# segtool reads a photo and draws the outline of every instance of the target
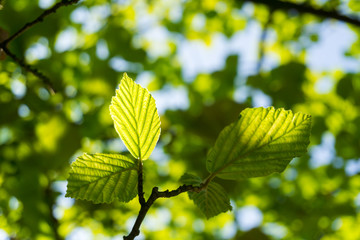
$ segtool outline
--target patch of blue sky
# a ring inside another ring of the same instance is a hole
[[[65,88],[65,92],[66,96],[70,98],[74,98],[75,97],[77,93],[77,89],[72,85],[67,85]]]
[[[82,6],[79,7],[75,9],[72,13],[70,17],[73,22],[77,23],[82,25],[82,30],[87,33],[94,33],[98,32],[101,28],[105,26],[106,22],[106,20],[111,14],[111,9],[109,4],[105,2],[105,4],[93,6],[94,7],[89,8]]]
[[[38,3],[39,7],[43,9],[46,9],[52,6],[56,1],[54,0],[39,0]]]
[[[240,208],[235,212],[237,219],[238,227],[243,231],[248,231],[261,225],[263,220],[263,215],[260,209],[254,206],[249,205]]]
[[[360,171],[360,159],[351,159],[347,161],[346,164],[345,168],[345,172],[347,176],[352,176],[358,174]]]
[[[67,181],[57,181],[53,183],[52,183],[51,187],[53,190],[61,193],[56,199],[56,203],[54,209],[53,207],[53,212],[54,216],[58,219],[60,219],[63,217],[65,210],[70,208],[71,207],[72,207],[75,202],[75,199],[71,198],[66,198],[65,195],[67,187]]]
[[[191,26],[195,31],[199,31],[203,30],[206,24],[206,18],[204,14],[203,14],[197,13],[199,14],[196,14],[193,18],[191,22]]]
[[[164,229],[167,228],[171,220],[172,216],[171,212],[166,208],[161,207],[156,210],[155,213],[152,213],[147,216],[146,217],[143,224],[145,228],[150,230],[151,231],[159,231]]]
[[[23,80],[19,75],[19,77],[15,76],[14,76],[11,81],[10,86],[12,92],[15,96],[16,99],[20,99],[24,97],[26,93],[27,89],[25,84]]]
[[[186,109],[190,106],[189,105],[188,93],[186,88],[182,86],[176,87],[171,86],[167,84],[167,85],[164,86],[162,90],[151,92],[152,96],[154,97],[156,101],[157,109],[160,115],[164,114],[164,112],[168,109],[174,110],[179,109]]]
[[[325,94],[331,92],[334,86],[334,79],[328,76],[326,76],[317,80],[314,87],[316,92],[320,94]]]
[[[285,179],[289,181],[293,181],[296,180],[296,179],[298,175],[298,173],[296,169],[292,167],[287,167],[284,173],[284,175]]]
[[[126,147],[120,138],[120,137],[118,138],[109,139],[106,141],[106,145],[105,147],[107,151],[119,153],[127,151],[127,149]]]
[[[66,104],[68,104],[68,110],[66,113],[67,117],[73,122],[77,124],[81,124],[83,121],[83,110],[81,105],[80,102],[73,100],[75,101],[70,101]]]
[[[94,239],[94,235],[91,230],[90,228],[78,227],[73,230],[72,231],[65,239],[68,240],[90,240]]]
[[[221,239],[233,239],[237,232],[237,227],[235,222],[233,221],[229,221],[231,222],[228,222],[221,228],[220,233]]]
[[[182,20],[183,12],[183,8],[181,4],[172,4],[175,2],[172,0],[171,1],[167,1],[172,5],[169,10],[169,20],[173,22],[173,23],[177,23],[181,21]],[[182,1],[178,1],[179,3]]]
[[[242,77],[246,77],[257,73],[257,69],[259,49],[259,41],[261,34],[262,30],[260,24],[254,21],[247,22],[247,24],[245,29],[239,31],[233,35],[229,41],[228,48],[229,53],[234,54],[238,54],[239,56],[238,68],[238,72]],[[268,65],[268,59],[266,63]]]
[[[46,88],[41,87],[37,90],[39,91],[37,92],[40,99],[44,100],[42,101],[47,101],[50,97],[50,95],[48,91],[49,90],[44,89]]]
[[[106,40],[102,39],[101,39],[97,42],[96,47],[96,54],[98,58],[102,60],[106,60],[109,56],[110,53],[109,52],[108,46]]]
[[[226,59],[228,55],[226,40],[225,36],[221,34],[216,34],[212,36],[211,45],[207,45],[201,40],[188,40],[184,38],[178,43],[177,53],[182,70],[182,74],[186,82],[190,82],[194,80],[196,76],[200,73],[206,73],[215,71],[223,69],[225,65]]]
[[[35,43],[31,44],[31,46],[27,49],[25,53],[25,57],[27,62],[32,63],[35,61],[45,59],[50,57],[51,55],[51,51],[49,47],[49,43],[47,38],[43,37],[42,37]]]
[[[254,4],[248,2],[244,2],[242,8],[236,11],[239,11],[243,16],[248,18],[252,18],[252,17],[254,13]]]
[[[25,118],[29,116],[31,112],[29,108],[26,104],[20,104],[19,108],[18,109],[18,115],[23,118]]]
[[[266,234],[269,235],[274,238],[277,239],[282,239],[286,236],[288,232],[287,228],[277,223],[267,223],[262,227],[262,231]]]
[[[123,6],[127,6],[131,4],[133,2],[130,0],[111,0],[112,3],[118,4]]]
[[[332,222],[331,226],[332,230],[336,231],[340,229],[342,227],[343,223],[343,222],[339,216],[338,218],[337,218]]]
[[[314,169],[323,166],[329,165],[334,160],[336,156],[335,143],[335,137],[329,132],[325,132],[322,137],[321,144],[314,146],[310,148],[310,155],[311,157],[309,162],[309,166]]]
[[[5,126],[1,126],[3,127],[0,127],[0,145],[4,144],[12,140],[13,138],[13,131],[9,128]]]
[[[88,18],[89,12],[87,7],[83,6],[79,6],[71,13],[70,18],[72,21],[73,22],[78,24],[82,24],[86,22]]]
[[[164,151],[161,145],[162,145],[161,143],[157,143],[157,146],[153,151],[151,155],[151,159],[155,161],[161,166],[167,165],[168,161],[170,160],[170,156],[164,152]]]
[[[142,72],[143,68],[143,66],[139,63],[130,62],[126,60],[119,56],[115,56],[110,59],[109,64],[112,69],[118,72],[128,72],[126,71],[133,72]]]
[[[168,31],[166,27],[162,26],[160,22],[160,16],[164,16],[164,13],[158,11],[163,11],[163,9],[156,7],[149,13],[144,3],[140,1],[134,4],[135,11],[137,12],[136,17],[136,23],[137,33],[134,35],[133,42],[134,47],[145,47],[149,58],[155,60],[160,57],[163,57],[169,55],[171,51],[170,44],[171,42],[175,42],[176,36]],[[177,8],[178,5],[175,0],[173,3],[173,11],[177,12],[181,11],[181,8]],[[167,4],[171,4],[170,2],[166,3],[166,1],[160,1],[159,4],[164,5],[165,9]],[[179,13],[174,15],[179,16]]]
[[[136,83],[140,84],[142,87],[147,88],[147,87],[156,77],[154,73],[150,71],[142,71],[142,72],[138,74],[136,79]]]
[[[319,41],[311,46],[307,49],[306,62],[309,68],[312,70],[322,72],[320,71],[325,71],[342,70],[350,72],[358,72],[360,61],[359,59],[348,57],[344,55],[345,53],[357,38],[355,33],[344,23],[336,21],[331,21],[327,20],[320,24],[313,24],[308,26],[307,28],[314,28],[319,35]]]
[[[353,11],[349,6],[349,1],[347,0],[345,1],[340,1],[340,3],[338,9],[339,12],[345,15],[351,15],[351,17],[360,17],[360,13],[356,11]],[[321,1],[323,2],[328,0],[319,0],[317,1]]]
[[[203,232],[205,228],[205,224],[203,220],[199,219],[197,219],[193,222],[192,227],[195,232]]]
[[[12,210],[17,210],[19,208],[20,204],[20,203],[16,197],[12,196],[9,201],[9,208]]]
[[[63,52],[75,49],[76,47],[80,45],[80,38],[77,31],[74,27],[68,27],[66,28],[60,32],[56,39],[55,46],[55,50],[60,53]]]
[[[4,230],[0,229],[0,240],[6,240],[10,239],[8,233]]]
[[[268,107],[272,105],[272,101],[271,97],[270,97],[264,93],[260,90],[253,89],[251,92],[252,98],[252,103],[253,107]]]
[[[135,45],[145,46],[146,44],[147,53],[149,57],[149,58],[154,60],[163,57],[167,56],[171,53],[171,49],[169,44],[170,42],[174,42],[173,34],[170,34],[166,27],[158,25],[154,25],[149,28],[145,31],[143,31],[134,37]]]
[[[354,199],[354,205],[356,206],[358,213],[360,210],[360,193],[358,193]]]

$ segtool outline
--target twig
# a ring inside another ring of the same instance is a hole
[[[202,185],[198,186],[186,185],[184,184],[175,190],[169,191],[170,190],[162,191],[158,191],[158,187],[154,187],[150,196],[148,200],[142,204],[139,213],[132,229],[129,235],[128,236],[124,236],[123,240],[132,240],[137,236],[140,234],[140,227],[148,211],[154,202],[159,198],[168,198],[176,196],[184,192],[191,191],[200,192],[206,186]]]
[[[28,64],[24,62],[25,61],[19,58],[14,54],[6,47],[3,47],[2,50],[17,63],[24,69],[28,72],[30,72],[37,77],[42,80],[45,85],[51,94],[54,95],[55,93],[55,91],[50,79],[40,72],[35,68]]]
[[[357,18],[353,16],[349,16],[343,15],[337,11],[327,11],[322,9],[318,9],[311,6],[305,3],[296,3],[284,1],[276,0],[238,0],[241,1],[250,2],[264,4],[274,9],[274,10],[279,9],[287,10],[294,9],[301,13],[308,13],[322,17],[335,19],[341,21],[351,24],[355,26],[360,27],[360,19]]]
[[[27,30],[32,27],[36,24],[41,22],[45,19],[44,18],[51,14],[56,12],[60,7],[75,4],[80,0],[62,0],[49,9],[46,10],[39,16],[34,20],[25,24],[23,27],[13,34],[8,38],[1,43],[0,42],[0,47],[2,47],[2,48],[7,46],[7,44],[19,36]]]
[[[144,205],[145,203],[144,193],[143,188],[143,164],[141,159],[139,160],[138,177],[138,193],[139,201],[140,205]]]
[[[32,27],[36,24],[41,22],[45,19],[44,18],[57,11],[60,7],[65,6],[71,5],[76,3],[80,0],[62,0],[49,9],[44,11],[43,13],[34,20],[25,24],[23,27],[6,39],[0,43],[0,49],[1,49],[10,57],[23,68],[27,71],[30,72],[40,79],[41,79],[48,89],[51,94],[55,94],[55,91],[50,79],[33,67],[25,62],[25,61],[19,58],[8,49],[7,45],[22,34],[27,30]]]

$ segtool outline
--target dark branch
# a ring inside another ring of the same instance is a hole
[[[343,15],[337,11],[327,11],[322,9],[318,9],[311,6],[305,3],[299,4],[296,3],[277,0],[244,0],[242,1],[264,4],[275,10],[279,9],[286,10],[294,9],[301,13],[307,13],[315,15],[322,17],[335,19],[341,21],[360,27],[360,19],[353,17]]]
[[[14,54],[6,47],[3,47],[2,50],[17,63],[24,69],[28,72],[32,73],[34,75],[43,81],[44,84],[52,95],[56,94],[53,86],[49,78],[30,65],[24,62],[25,61],[19,58]]]
[[[1,43],[0,42],[0,47],[2,47],[2,48],[7,46],[7,44],[19,36],[27,30],[32,27],[36,24],[41,22],[45,19],[44,18],[51,14],[56,12],[60,7],[65,6],[71,5],[76,3],[80,0],[62,0],[49,9],[46,10],[39,16],[34,20],[25,24],[24,26],[15,33]]]
[[[9,43],[22,34],[27,30],[32,27],[36,24],[42,22],[45,18],[51,14],[56,12],[60,7],[65,6],[66,6],[77,3],[80,0],[62,0],[49,9],[44,11],[43,13],[34,20],[25,24],[23,27],[6,39],[0,43],[0,49],[1,49],[10,57],[24,69],[29,72],[30,72],[37,77],[42,80],[52,95],[56,92],[55,91],[50,79],[33,67],[25,62],[25,61],[19,58],[8,49],[7,46]]]
[[[175,190],[170,191],[168,190],[160,192],[157,192],[157,197],[160,198],[167,198],[174,197],[184,192],[190,191],[199,192],[204,188],[205,188],[205,185],[201,184],[200,186],[196,186],[188,185],[184,184]]]
[[[147,202],[141,205],[141,207],[138,216],[130,233],[128,236],[124,236],[123,240],[132,240],[137,236],[140,234],[140,227],[148,211],[154,202],[159,198],[168,198],[176,196],[184,192],[190,191],[194,191],[199,192],[206,186],[202,185],[198,186],[187,185],[183,185],[178,188],[178,189],[170,191],[169,190],[163,191],[158,191],[158,187],[154,187],[150,196]]]

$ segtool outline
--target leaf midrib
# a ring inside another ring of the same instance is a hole
[[[122,169],[121,171],[117,171],[108,175],[102,177],[98,177],[100,178],[96,179],[96,181],[88,182],[85,184],[84,184],[77,188],[80,189],[89,185],[93,183],[98,182],[104,178],[110,178],[114,175],[124,173],[122,172],[134,170],[137,171],[137,168],[131,167],[133,168]],[[72,174],[76,175],[76,174],[80,175],[84,175],[85,174],[75,173],[73,172],[69,174],[73,175]],[[75,190],[69,193],[70,194],[78,191],[80,190]],[[86,175],[89,176],[94,176],[92,175]]]
[[[274,142],[279,139],[285,136],[289,133],[296,129],[300,126],[304,124],[303,123],[309,119],[309,117],[308,117],[304,119],[303,119],[300,124],[299,124],[289,131],[281,135],[277,138],[273,139],[269,142],[268,143],[253,149],[245,154],[241,155],[240,155],[236,158],[235,158],[211,174],[214,177],[234,162],[239,158],[242,158],[260,149],[265,146],[269,145],[270,143]]]

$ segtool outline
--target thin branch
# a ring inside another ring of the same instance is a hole
[[[322,9],[318,9],[311,6],[305,3],[300,4],[291,2],[276,0],[241,0],[241,1],[257,3],[264,4],[275,10],[280,9],[287,10],[294,9],[301,13],[307,13],[315,15],[322,17],[334,19],[351,24],[355,26],[360,27],[360,19],[354,16],[347,16],[342,14],[335,10],[331,11],[327,11]]]
[[[2,50],[17,63],[24,69],[28,72],[32,73],[34,75],[40,79],[41,79],[44,84],[52,95],[56,94],[55,93],[55,91],[50,79],[40,72],[35,68],[28,64],[23,60],[19,58],[14,54],[6,47],[3,47]]]
[[[174,197],[184,192],[192,191],[195,192],[199,192],[205,188],[207,186],[203,184],[202,184],[199,186],[188,185],[184,184],[185,185],[182,185],[175,190],[170,191],[168,190],[160,192],[157,192],[157,198],[167,198]]]
[[[132,240],[137,236],[140,234],[140,227],[148,211],[154,202],[159,198],[168,198],[176,196],[184,192],[191,191],[200,192],[206,186],[202,185],[198,186],[186,185],[184,184],[175,190],[169,191],[170,190],[162,191],[158,191],[158,187],[154,187],[150,196],[146,203],[142,204],[139,213],[132,229],[128,236],[124,236],[123,240]]]
[[[71,5],[76,3],[80,1],[78,0],[62,0],[49,9],[44,11],[43,13],[34,20],[25,24],[23,27],[6,39],[0,43],[0,49],[1,49],[10,57],[24,69],[29,72],[30,72],[34,75],[40,79],[41,79],[48,89],[51,94],[54,95],[55,91],[50,79],[40,72],[35,68],[28,64],[22,59],[19,58],[8,49],[7,46],[9,43],[18,37],[22,34],[27,30],[32,27],[38,23],[42,22],[45,18],[51,14],[56,12],[60,7],[65,6]]]
[[[24,26],[8,38],[1,43],[0,42],[0,47],[2,47],[3,48],[7,46],[7,44],[19,36],[27,30],[32,27],[36,24],[42,22],[44,19],[46,17],[53,13],[55,13],[60,7],[75,4],[80,0],[62,0],[49,9],[46,10],[39,16],[34,20],[25,24]]]

